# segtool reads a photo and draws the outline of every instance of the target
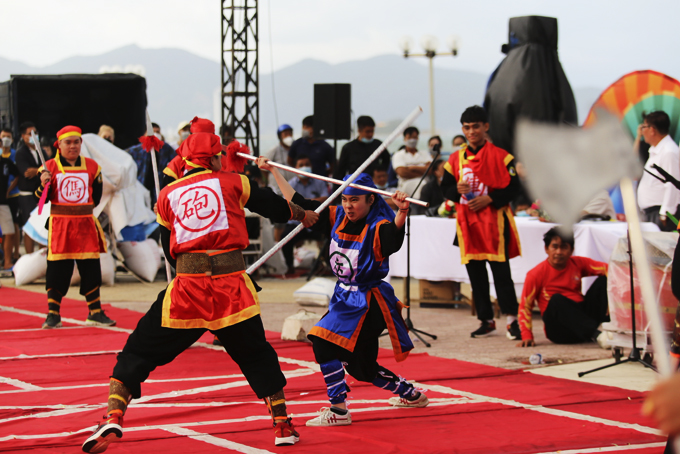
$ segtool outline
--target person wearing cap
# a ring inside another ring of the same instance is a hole
[[[293,141],[293,128],[288,124],[282,124],[277,129],[277,136],[279,140],[278,144],[263,155],[270,160],[277,163],[286,165],[288,161],[288,154]],[[281,191],[273,178],[269,178],[269,172],[263,171],[268,186],[276,193],[281,195]],[[274,237],[275,241],[280,241],[287,224],[274,224]],[[287,181],[296,176],[291,171],[279,170]]]
[[[314,120],[313,116],[306,116],[302,122],[302,137],[294,141],[289,150],[287,162],[289,166],[294,166],[298,155],[303,154],[309,157],[312,163],[312,172],[318,175],[325,176],[333,175],[333,169],[336,163],[336,154],[335,149],[324,140],[315,138],[314,134]]]
[[[245,219],[245,208],[280,223],[293,218],[310,226],[319,216],[287,201],[269,190],[251,186],[248,178],[240,174],[246,161],[235,154],[243,148],[236,140],[227,149],[227,169],[222,170],[222,146],[210,120],[195,118],[192,122],[192,132],[178,150],[189,170],[185,176],[170,184],[161,191],[158,202],[158,219],[165,256],[178,273],[141,319],[119,355],[110,380],[107,414],[81,448],[86,452],[103,452],[110,443],[123,437],[123,417],[132,398],[141,398],[141,385],[156,367],[167,364],[197,341],[208,330],[217,335],[225,349],[238,365],[256,395],[267,404],[273,419],[276,445],[290,445],[299,441],[299,436],[287,414],[283,389],[286,383],[275,351],[266,340],[255,284],[246,273],[242,250],[249,245]]]
[[[397,191],[392,198],[399,211],[395,214],[382,197],[364,190],[348,187],[343,192],[341,206],[330,206],[319,214],[319,220],[312,228],[330,235],[329,259],[332,271],[338,278],[328,311],[310,331],[308,338],[312,341],[315,358],[324,376],[331,407],[323,409],[318,417],[308,420],[306,426],[334,426],[351,424],[351,417],[346,404],[348,388],[345,382],[345,369],[357,380],[369,383],[398,395],[387,402],[396,407],[425,407],[428,403],[427,397],[408,382],[377,363],[380,335],[387,327],[396,361],[404,361],[413,347],[400,311],[404,306],[397,298],[391,285],[383,280],[389,272],[389,256],[400,249],[404,239],[404,225],[409,205],[405,193]],[[281,176],[277,169],[268,165],[265,158],[259,158],[258,165],[272,172],[286,199],[307,209],[317,209],[321,203],[303,198]],[[362,172],[353,183],[375,188],[370,176]]]
[[[75,126],[66,126],[57,132],[57,140],[54,145],[57,150],[53,159],[48,160],[38,171],[40,175],[40,185],[34,194],[36,201],[40,200],[44,191],[48,191],[45,199],[51,203],[48,225],[48,244],[46,282],[48,305],[48,314],[41,328],[48,329],[62,326],[60,314],[61,301],[69,289],[75,261],[81,277],[80,292],[86,299],[89,311],[85,324],[110,326],[115,325],[115,321],[107,317],[101,307],[100,296],[101,277],[100,254],[107,251],[106,243],[102,229],[93,213],[94,208],[101,200],[103,187],[101,169],[99,165],[92,159],[80,156],[82,141],[82,130]]]

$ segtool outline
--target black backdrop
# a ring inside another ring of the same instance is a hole
[[[145,111],[147,106],[146,82],[143,77],[132,74],[101,74],[97,75],[77,74],[67,75],[12,75],[10,80],[0,84],[0,118],[2,125],[11,127],[17,139],[19,125],[26,120],[35,123],[41,137],[53,138],[58,130],[67,125],[74,125],[82,128],[83,133],[97,133],[101,124],[107,124],[115,129],[115,145],[121,148],[127,148],[138,143],[138,138],[145,133],[146,125]]]
[[[489,116],[490,129],[489,134],[494,144],[516,155],[514,148],[514,135],[516,123],[520,117],[553,123],[577,124],[577,111],[573,92],[559,61],[557,49],[558,37],[557,19],[538,16],[512,17],[509,22],[509,42],[501,48],[507,55],[492,75],[488,85],[484,104]]]

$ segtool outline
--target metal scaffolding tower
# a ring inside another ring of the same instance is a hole
[[[257,0],[222,0],[222,9],[221,34],[222,40],[222,70],[221,74],[222,94],[222,112],[221,125],[230,127],[234,138],[249,146],[254,155],[259,156],[259,89],[258,50],[258,17]]]

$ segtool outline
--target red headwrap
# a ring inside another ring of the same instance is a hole
[[[222,157],[222,171],[230,172],[243,173],[247,159],[238,156],[237,153],[251,154],[249,148],[245,145],[235,140],[225,147],[226,156]]]
[[[222,148],[219,137],[214,134],[214,124],[208,120],[195,117],[192,121],[192,134],[184,140],[177,150],[177,154],[182,157],[188,166],[195,167],[211,168],[210,161],[212,157],[222,153]]]
[[[191,125],[190,130],[192,134],[200,132],[214,134],[215,132],[215,125],[210,120],[197,117],[194,117],[191,121]]]
[[[59,141],[66,138],[75,136],[76,137],[82,137],[82,131],[80,127],[70,125],[64,127],[57,132],[57,139],[54,144],[56,151],[54,160],[57,164],[58,169],[63,173],[65,172],[61,163],[60,158],[59,145]],[[35,144],[37,148],[40,144]]]

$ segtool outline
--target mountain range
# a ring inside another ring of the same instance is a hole
[[[415,123],[424,132],[429,133],[429,92],[427,67],[413,59],[406,59],[397,55],[383,55],[364,60],[333,64],[307,59],[265,75],[261,67],[259,80],[261,152],[276,143],[277,113],[279,123],[290,123],[298,136],[302,118],[313,113],[313,83],[351,83],[353,119],[360,115],[371,115],[378,124],[378,135],[385,135],[418,104],[426,111]],[[151,119],[162,126],[163,132],[171,138],[177,125],[196,116],[207,117],[219,123],[220,64],[183,50],[170,48],[143,49],[135,45],[129,45],[100,55],[71,57],[46,67],[35,67],[0,57],[0,82],[15,74],[44,74],[99,73],[112,67],[129,68],[142,66],[147,82],[147,94]],[[453,135],[459,132],[458,119],[464,107],[475,104],[481,104],[489,75],[471,71],[435,68],[435,99],[437,127],[447,146]],[[603,89],[596,87],[573,87],[580,121],[584,120],[590,107]]]

